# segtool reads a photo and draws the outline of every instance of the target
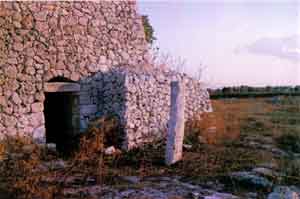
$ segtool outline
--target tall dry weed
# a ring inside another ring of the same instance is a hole
[[[45,148],[34,143],[30,137],[6,137],[0,144],[0,155],[3,155],[0,166],[0,189],[5,190],[10,196],[10,198],[31,199],[52,199],[61,198],[63,193],[63,189],[69,182],[72,177],[77,175],[81,176],[80,182],[82,186],[86,185],[91,178],[95,178],[95,183],[99,184],[103,184],[105,178],[109,172],[107,168],[104,156],[104,150],[107,145],[118,143],[117,134],[121,132],[117,119],[112,117],[105,117],[92,122],[87,132],[80,139],[80,146],[73,156],[66,159],[61,169],[53,169],[51,163],[60,160],[60,157],[48,154]]]
[[[55,173],[52,173],[48,170],[42,169],[42,162],[44,153],[42,149],[32,141],[30,137],[17,137],[7,137],[1,141],[1,148],[4,148],[4,155],[0,165],[0,175],[1,183],[6,192],[13,198],[28,199],[36,198],[51,199],[55,197],[56,193],[58,193],[58,188],[56,185],[46,184],[45,183],[50,176],[55,176]]]
[[[80,144],[79,149],[71,160],[71,168],[65,176],[66,178],[71,174],[78,173],[82,173],[84,180],[91,176],[95,176],[96,184],[103,184],[105,179],[108,174],[108,171],[106,163],[107,159],[105,158],[104,153],[105,147],[112,146],[110,145],[117,146],[120,144],[120,139],[122,131],[118,120],[114,117],[102,117],[90,123],[90,125],[87,131],[80,139]]]

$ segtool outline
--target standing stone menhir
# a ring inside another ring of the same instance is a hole
[[[177,81],[175,82],[171,82],[171,104],[170,115],[169,126],[167,136],[167,142],[165,158],[165,162],[168,166],[169,165],[173,164],[182,159],[182,150],[184,135],[184,121],[185,103],[184,84]]]

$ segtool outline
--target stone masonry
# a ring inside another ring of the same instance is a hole
[[[148,58],[148,46],[146,42],[141,19],[136,10],[136,1],[122,1],[76,2],[0,2],[0,135],[31,135],[39,141],[45,142],[46,135],[44,109],[45,95],[45,84],[55,78],[61,77],[80,84],[78,117],[80,121],[79,125],[82,132],[86,129],[89,122],[98,117],[109,114],[117,114],[124,127],[124,139],[123,148],[129,149],[145,142],[149,142],[156,138],[162,137],[167,125],[170,104],[169,100],[170,90],[169,84],[172,78],[182,79],[189,90],[186,94],[186,113],[189,117],[197,112],[210,111],[211,107],[207,91],[197,82],[184,75],[168,72],[161,73],[154,70],[134,70],[129,68],[142,68],[149,67]]]
[[[106,72],[98,73],[94,76],[87,79],[81,91],[81,98],[86,99],[81,101],[81,126],[83,131],[90,120],[110,114],[116,115],[120,120],[124,128],[124,136],[123,149],[130,149],[145,143],[148,143],[166,136],[170,110],[170,96],[171,92],[170,85],[172,80],[177,80],[185,85],[185,119],[187,120],[199,115],[204,112],[211,112],[212,109],[207,90],[203,88],[201,83],[185,75],[170,71],[164,71],[152,69],[150,70],[144,70],[140,68],[130,67],[115,67]],[[90,106],[93,98],[99,100],[94,100],[94,104]],[[97,96],[92,96],[93,92]]]
[[[127,65],[144,64],[147,48],[140,17],[136,12],[136,3],[132,1],[101,1],[99,2],[0,2],[0,104],[1,108],[0,119],[0,132],[14,134],[34,133],[33,136],[40,136],[43,132],[44,121],[43,108],[44,95],[43,84],[53,78],[61,76],[74,81],[79,81],[99,71],[103,71],[113,66],[122,64]]]

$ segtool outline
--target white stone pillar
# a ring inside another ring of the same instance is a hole
[[[169,126],[167,134],[167,140],[165,156],[165,163],[168,165],[174,164],[176,162],[182,159],[182,150],[184,135],[184,117],[185,103],[184,84],[177,81],[173,81],[175,82],[171,82],[171,104],[170,113]]]

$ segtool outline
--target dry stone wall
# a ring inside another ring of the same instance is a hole
[[[159,70],[141,70],[141,68],[117,67],[119,68],[113,68],[107,72],[103,73],[99,73],[93,77],[89,84],[91,89],[96,88],[98,94],[97,107],[94,108],[94,118],[100,117],[106,115],[114,115],[118,117],[124,127],[123,144],[123,149],[130,149],[166,136],[170,110],[170,85],[172,80],[177,80],[183,83],[185,88],[185,118],[189,119],[204,112],[210,112],[212,109],[207,90],[203,88],[201,83],[185,75],[170,71],[166,72]],[[89,120],[81,116],[82,132]]]
[[[123,126],[125,125],[124,117],[125,109],[126,94],[125,81],[126,74],[120,71],[124,70],[119,67],[110,69],[104,72],[99,72],[92,76],[86,79],[81,82],[80,101],[80,122],[81,132],[85,131],[91,121],[97,118],[104,116],[117,116]]]
[[[87,78],[100,71],[105,71],[109,68],[116,65],[143,65],[147,60],[147,48],[140,16],[136,13],[136,1],[94,1],[92,2],[0,2],[0,133],[21,134],[33,133],[35,138],[43,138],[45,133],[43,107],[43,103],[45,99],[44,88],[44,83],[58,76],[64,77],[77,82],[82,82],[83,92],[88,92],[81,96],[82,108],[82,115],[93,115],[95,110],[95,103],[88,102],[82,99],[89,92],[94,92],[85,88]],[[96,101],[93,94],[88,100]]]
[[[170,108],[170,96],[171,90],[170,86],[172,81],[176,80],[184,84],[185,90],[185,119],[187,120],[204,112],[211,112],[212,110],[208,92],[204,88],[201,83],[183,74],[176,73],[171,71],[163,72],[159,70],[155,70],[143,72],[134,71],[129,69],[126,74],[126,79],[125,83],[126,91],[126,101],[125,105],[126,109],[125,117],[126,123],[126,147],[132,148],[144,143],[148,143],[166,136],[169,118]]]

